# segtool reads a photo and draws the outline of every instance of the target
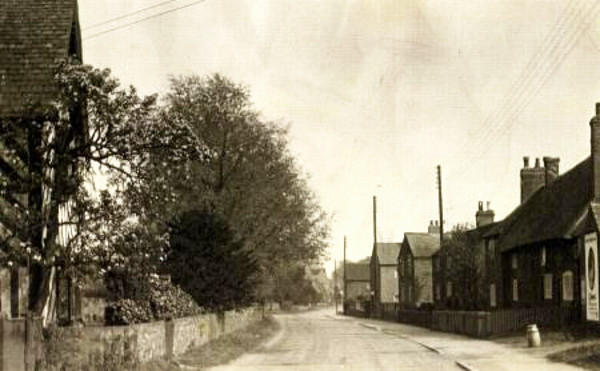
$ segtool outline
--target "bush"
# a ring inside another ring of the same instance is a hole
[[[202,312],[201,308],[199,307],[189,294],[185,293],[182,289],[174,285],[168,280],[161,279],[157,276],[151,276],[147,282],[148,290],[142,295],[131,298],[118,298],[109,302],[106,309],[106,323],[109,325],[123,325],[175,318],[194,315]]]

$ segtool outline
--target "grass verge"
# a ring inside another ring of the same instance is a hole
[[[211,341],[197,348],[190,350],[173,361],[157,361],[148,363],[141,368],[145,371],[172,370],[180,370],[184,369],[193,370],[200,370],[215,366],[224,364],[239,357],[245,353],[254,350],[275,333],[279,329],[279,325],[270,315],[265,318],[241,330]]]

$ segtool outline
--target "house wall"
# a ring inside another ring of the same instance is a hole
[[[397,270],[397,265],[381,265],[380,268],[381,293],[380,296],[381,303],[392,303],[397,302],[398,287]]]
[[[432,262],[431,258],[419,258],[414,260],[414,277],[413,282],[415,295],[414,304],[418,306],[422,303],[426,302],[433,303],[433,290],[432,267]]]
[[[10,318],[10,304],[11,300],[10,285],[10,271],[7,269],[0,269],[0,317],[5,318]]]
[[[346,284],[346,289],[345,300],[355,300],[358,296],[362,296],[368,299],[370,296],[370,282],[366,281],[348,281]]]
[[[549,307],[560,305],[565,306],[577,305],[581,301],[579,254],[576,240],[557,240],[544,243],[539,243],[520,247],[503,253],[501,260],[503,275],[503,294],[504,306],[508,308]],[[562,282],[563,274],[569,270],[573,275],[572,284],[572,292],[573,300],[567,301],[563,299],[563,287]],[[545,297],[544,275],[549,275],[551,298]],[[513,282],[516,278],[518,293],[517,300],[513,300]],[[545,248],[545,264],[542,264],[542,256]],[[516,270],[513,265],[514,256],[516,260]]]

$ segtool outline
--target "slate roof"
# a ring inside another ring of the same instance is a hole
[[[0,117],[12,117],[21,116],[26,104],[41,105],[47,104],[53,97],[56,92],[56,87],[53,81],[53,70],[57,62],[68,57],[70,39],[73,23],[78,24],[77,17],[77,0],[0,0]]]
[[[370,273],[369,264],[353,263],[346,263],[346,281],[370,281]]]
[[[397,259],[400,251],[401,243],[376,243],[376,251],[380,266],[381,265],[397,265]]]
[[[439,250],[440,246],[440,239],[439,234],[420,233],[412,232],[408,232],[404,234],[405,238],[405,241],[410,249],[414,258],[421,257],[429,257]]]
[[[525,202],[518,207],[509,215],[488,232],[486,236],[498,235],[497,244],[501,251],[506,251],[519,246],[554,239],[569,239],[575,237],[579,225],[584,222],[589,210],[593,195],[592,163],[591,158],[587,158],[569,171],[558,178],[548,186],[542,187]]]

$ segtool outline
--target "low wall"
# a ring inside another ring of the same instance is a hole
[[[199,346],[211,340],[243,328],[262,318],[262,308],[250,308],[240,311],[230,311],[219,315],[213,313],[171,320],[125,326],[71,328],[58,328],[51,341],[47,341],[44,345],[43,357],[35,362],[43,369],[55,370],[70,369],[130,369],[149,361],[159,359],[166,359],[183,354],[190,348]]]

